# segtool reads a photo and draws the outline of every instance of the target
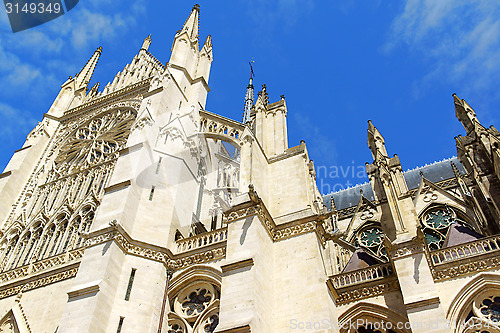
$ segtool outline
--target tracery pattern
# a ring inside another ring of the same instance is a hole
[[[196,282],[187,286],[172,298],[171,307],[171,313],[169,314],[168,329],[168,333],[209,333],[214,332],[219,322],[219,303],[220,293],[217,287],[207,282]]]
[[[424,215],[422,216],[421,220],[426,241],[430,250],[437,250],[442,248],[450,227],[454,222],[462,225],[466,223],[458,218],[456,213],[451,207],[445,206],[447,207],[437,207],[430,210]]]
[[[476,296],[473,302],[469,306],[467,317],[457,323],[458,332],[465,333],[496,333],[500,332],[500,296],[497,290],[488,290]]]
[[[118,151],[124,147],[136,115],[132,108],[115,108],[85,120],[74,120],[62,126],[56,134],[43,159],[44,163],[33,174],[23,195],[22,204],[14,208],[14,216],[18,216],[8,226],[0,240],[0,271],[12,269],[75,249],[84,245],[82,234],[89,231],[94,217],[94,213],[100,201],[118,156]],[[81,122],[75,127],[75,122]]]
[[[356,235],[356,242],[360,245],[371,254],[378,258],[388,262],[387,252],[383,243],[384,234],[380,226],[374,225],[369,224],[358,231]]]

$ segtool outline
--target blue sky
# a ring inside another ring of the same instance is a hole
[[[240,121],[249,74],[248,61],[254,58],[257,87],[266,82],[271,101],[277,101],[282,93],[287,100],[289,145],[294,146],[304,139],[318,170],[318,186],[323,193],[367,180],[361,168],[373,159],[366,143],[367,120],[371,119],[385,137],[389,154],[397,153],[405,170],[456,155],[454,136],[465,132],[455,117],[452,94],[456,93],[474,108],[483,124],[499,126],[500,82],[500,3],[495,1],[427,0],[388,1],[366,0],[319,1],[313,0],[289,0],[215,1],[199,1],[201,8],[200,38],[202,43],[209,33],[213,36],[214,58],[209,85],[212,90],[207,101],[208,110]],[[195,2],[140,0],[136,1],[82,0],[72,11],[53,21],[29,30],[12,34],[5,12],[0,13],[0,135],[3,145],[0,155],[0,168],[4,169],[14,150],[22,146],[26,136],[47,111],[66,78],[78,72],[96,48],[102,45],[103,51],[93,81],[100,81],[102,87],[131,60],[148,34],[152,35],[151,53],[163,62],[168,61],[175,32],[181,28]]]

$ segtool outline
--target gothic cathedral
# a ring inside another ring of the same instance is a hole
[[[309,332],[500,333],[500,133],[493,127],[484,127],[468,103],[454,95],[456,115],[468,134],[456,137],[457,157],[403,173],[398,156],[389,157],[382,133],[368,121],[368,145],[374,161],[366,166],[369,183],[323,196],[318,190],[314,165],[303,142],[290,148],[287,141],[287,106],[284,98],[270,103],[265,85],[254,100],[252,78],[247,88],[243,121],[235,121],[205,110],[212,55],[211,36],[200,46],[198,38],[199,5],[195,6],[174,39],[169,63],[164,64],[147,51],[152,39],[147,37],[135,57],[102,89],[88,86],[102,51],[99,47],[77,75],[68,79],[42,120],[27,137],[23,147],[15,152],[0,179],[0,332],[32,333],[129,332],[171,333],[232,332]]]

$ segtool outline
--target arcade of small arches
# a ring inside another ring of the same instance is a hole
[[[96,207],[92,204],[89,204],[71,215],[68,211],[61,212],[57,217],[52,220],[46,221],[38,219],[25,228],[21,228],[17,226],[12,228],[9,233],[0,239],[0,269],[4,271],[12,269],[79,248],[84,246],[84,239],[82,235],[89,232],[94,216]]]

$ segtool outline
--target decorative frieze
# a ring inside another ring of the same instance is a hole
[[[62,270],[57,270],[44,275],[43,273],[39,276],[35,276],[20,280],[8,285],[0,287],[0,299],[3,298],[18,294],[18,293],[27,291],[54,283],[71,278],[75,277],[78,271],[79,262],[63,268]]]
[[[451,267],[435,267],[432,271],[435,280],[438,281],[444,280],[457,277],[464,275],[476,273],[500,267],[500,258],[496,256],[479,260],[475,260],[471,262],[459,263]]]
[[[424,253],[424,244],[412,244],[410,245],[398,248],[392,250],[390,254],[392,259],[400,259],[404,257],[414,255],[418,253]]]
[[[312,232],[316,230],[316,221],[309,218],[298,222],[294,221],[294,222],[276,225],[273,219],[260,199],[256,199],[259,201],[250,206],[247,206],[224,213],[227,223],[257,215],[264,226],[269,235],[273,241],[280,241],[302,234]]]
[[[125,253],[164,263],[169,268],[174,270],[184,268],[191,265],[204,263],[219,260],[225,258],[226,252],[226,241],[220,242],[212,243],[204,247],[200,247],[192,251],[188,251],[174,255],[169,249],[142,242],[132,239],[124,229],[115,221],[111,221],[109,227],[99,230],[85,236],[87,238],[85,242],[86,247],[91,247],[109,241],[115,241]]]
[[[372,285],[361,285],[355,289],[351,289],[343,291],[332,292],[335,296],[336,304],[340,305],[345,304],[363,299],[369,298],[381,295],[390,292],[394,291],[399,290],[399,286],[398,281],[394,278],[390,279],[384,279],[379,283]],[[332,285],[328,283],[327,284],[331,292],[332,290]]]
[[[496,235],[494,236],[486,237],[475,241],[429,252],[431,271],[435,280],[440,281],[464,275],[471,274],[500,267],[500,237]]]

